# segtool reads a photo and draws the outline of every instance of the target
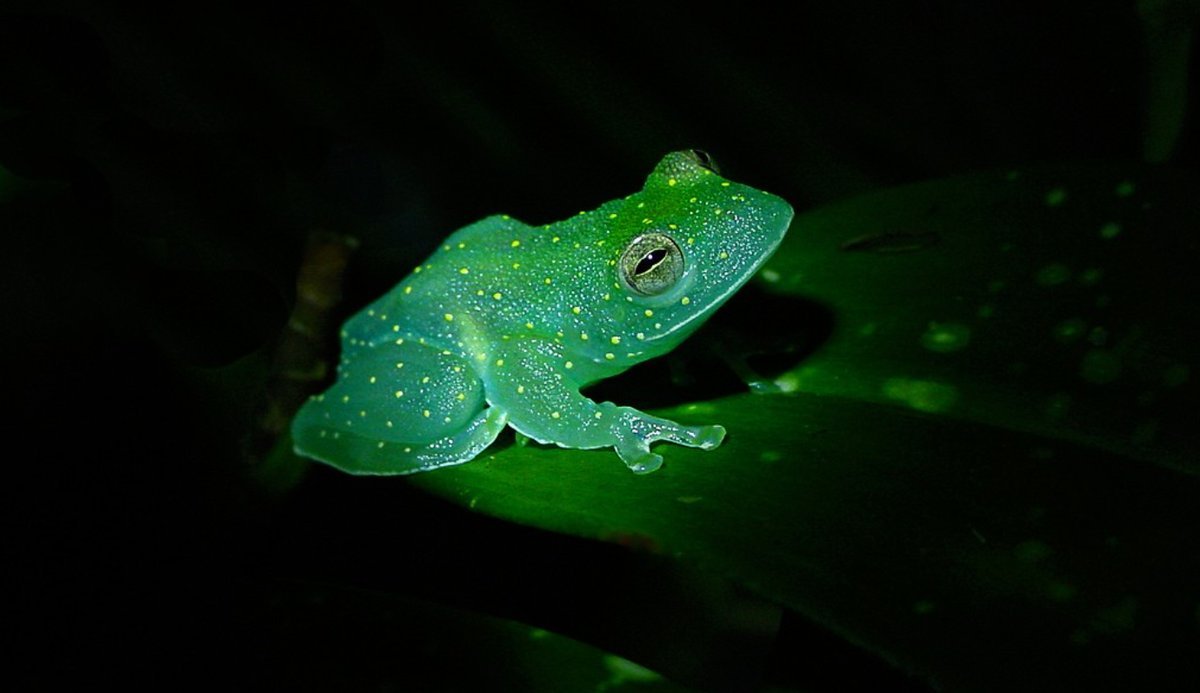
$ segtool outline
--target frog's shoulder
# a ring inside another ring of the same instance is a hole
[[[506,214],[498,214],[489,216],[460,228],[451,235],[447,242],[451,240],[462,241],[473,238],[489,238],[508,233],[516,230],[529,228],[526,224]]]

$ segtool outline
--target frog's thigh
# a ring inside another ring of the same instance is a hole
[[[501,409],[486,407],[481,380],[469,363],[452,354],[405,340],[401,345],[391,341],[374,346],[346,344],[336,383],[326,392],[308,401],[297,415],[292,428],[297,451],[350,472],[368,474],[403,474],[467,461],[492,442],[507,420]]]
[[[580,394],[577,387],[558,372],[552,359],[534,349],[526,349],[504,357],[508,366],[504,371],[490,374],[488,401],[505,409],[509,415],[509,424],[520,433],[541,442],[572,448],[592,448],[613,447],[624,463],[637,473],[650,472],[661,466],[662,457],[649,449],[650,443],[661,440],[692,447],[711,449],[722,443],[726,431],[720,426],[688,426],[646,414],[634,408],[619,406],[610,402],[598,403]]]

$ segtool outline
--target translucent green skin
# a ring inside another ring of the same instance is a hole
[[[685,151],[668,154],[654,169],[640,192],[555,224],[535,228],[505,216],[492,216],[459,230],[395,288],[347,321],[342,332],[342,352],[336,384],[304,405],[292,424],[296,452],[355,474],[406,474],[469,461],[487,447],[507,424],[534,440],[570,448],[613,448],[634,472],[654,471],[663,459],[648,448],[656,439],[707,449],[717,446],[726,434],[721,426],[684,426],[607,402],[597,404],[579,393],[580,388],[672,350],[754,274],[780,243],[794,214],[787,202],[775,196],[722,178]],[[649,232],[670,236],[682,252],[683,272],[671,288],[651,297],[634,290],[622,269],[621,254],[633,240]]]

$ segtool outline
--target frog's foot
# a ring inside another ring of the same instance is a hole
[[[660,440],[707,450],[717,447],[724,439],[726,430],[720,425],[686,426],[667,420],[649,416],[633,410],[627,410],[623,418],[627,424],[618,434],[614,448],[621,459],[635,473],[649,473],[659,468],[663,460],[662,456],[651,452],[649,448],[650,443]]]

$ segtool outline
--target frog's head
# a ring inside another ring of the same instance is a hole
[[[710,156],[695,149],[667,154],[650,174],[642,191],[630,198],[641,216],[639,228],[628,234],[615,266],[615,282],[640,312],[643,339],[655,352],[670,349],[694,330],[755,273],[778,247],[794,214],[790,205],[780,197],[722,178]]]

